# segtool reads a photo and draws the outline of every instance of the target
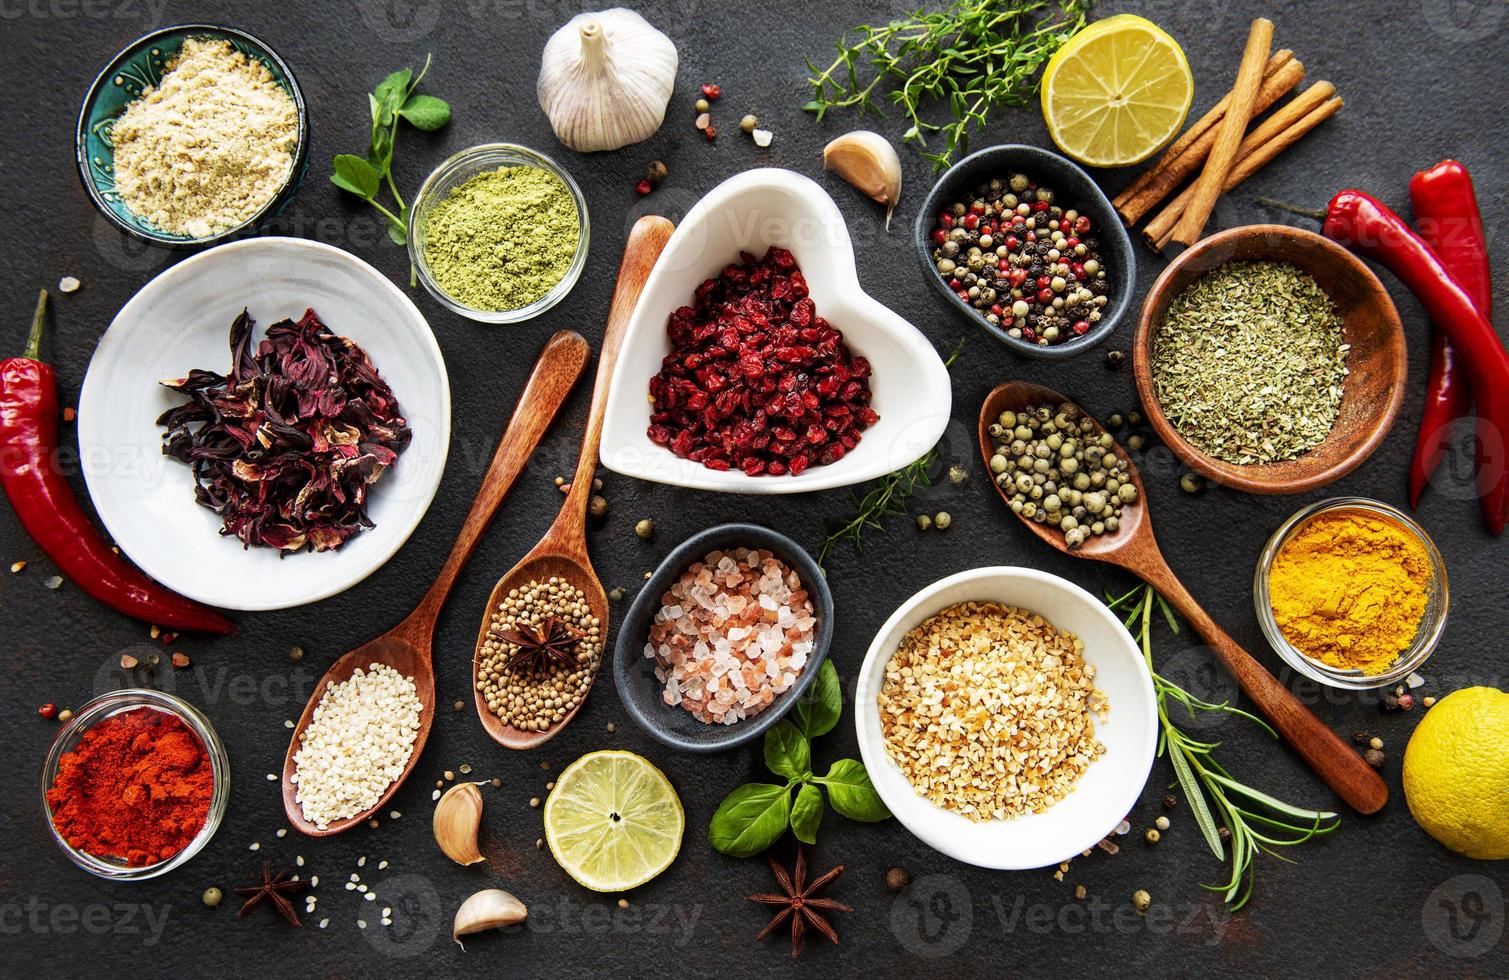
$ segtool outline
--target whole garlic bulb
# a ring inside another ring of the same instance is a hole
[[[674,43],[637,13],[620,7],[596,13],[581,13],[555,32],[545,46],[537,88],[538,99],[559,140],[572,149],[583,152],[616,149],[648,138],[661,127],[674,84],[679,59]]]

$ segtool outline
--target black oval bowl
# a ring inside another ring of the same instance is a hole
[[[634,721],[650,735],[667,746],[691,752],[710,753],[734,748],[760,736],[795,705],[815,677],[830,645],[834,633],[832,596],[821,570],[807,552],[786,536],[757,525],[733,523],[714,526],[689,538],[669,553],[646,583],[627,612],[615,642],[613,672],[620,699]],[[712,551],[737,546],[767,549],[797,572],[812,601],[817,621],[812,653],[794,685],[757,716],[729,725],[702,723],[680,706],[667,705],[663,699],[664,686],[654,676],[655,661],[642,653],[648,631],[668,587],[690,565]]]
[[[1085,171],[1061,155],[1038,147],[1014,144],[991,147],[971,154],[954,165],[938,180],[920,208],[914,231],[914,241],[925,276],[950,305],[1006,346],[1026,356],[1053,359],[1072,357],[1097,345],[1111,335],[1132,306],[1137,274],[1132,240],[1108,198]],[[1083,336],[1047,347],[1009,336],[1006,329],[989,323],[985,317],[951,291],[938,273],[933,262],[931,234],[937,214],[947,205],[963,198],[967,190],[983,180],[1005,176],[1015,170],[1053,188],[1056,203],[1062,202],[1092,219],[1112,287],[1099,322]]]

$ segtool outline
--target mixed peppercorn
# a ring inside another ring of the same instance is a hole
[[[1055,205],[1055,193],[1018,172],[1005,179],[993,179],[979,185],[969,200],[956,202],[939,213],[932,233],[934,266],[951,291],[1011,337],[1046,346],[1063,343],[1085,334],[1100,320],[1110,286],[1089,216]]]

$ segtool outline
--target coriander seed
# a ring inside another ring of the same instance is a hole
[[[893,891],[900,892],[911,882],[911,876],[906,870],[900,867],[892,867],[885,873],[885,884]]]

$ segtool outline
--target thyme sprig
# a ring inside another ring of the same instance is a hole
[[[902,139],[926,147],[928,134],[942,134],[943,151],[922,153],[940,171],[948,166],[956,153],[967,152],[971,132],[984,128],[989,110],[1000,105],[1025,105],[1036,90],[1036,74],[1067,39],[1084,26],[1093,0],[957,0],[942,10],[917,9],[883,26],[861,25],[837,39],[837,58],[824,70],[808,59],[813,98],[802,107],[822,119],[829,110],[847,108],[883,113],[878,102],[883,98],[901,107],[911,125]],[[945,101],[951,113],[951,122],[935,123],[923,118],[928,106]]]
[[[917,489],[932,487],[932,473],[940,457],[935,446],[914,462],[871,483],[863,495],[850,493],[854,513],[846,523],[830,532],[822,543],[817,560],[818,567],[825,569],[827,560],[836,546],[848,540],[858,552],[863,550],[863,536],[866,529],[884,531],[886,518],[908,517],[908,501]],[[964,344],[962,339],[944,361],[945,368],[951,368],[961,354]]]
[[[1229,834],[1231,875],[1225,884],[1200,886],[1221,894],[1234,912],[1242,908],[1251,898],[1255,876],[1255,859],[1259,851],[1282,860],[1290,860],[1273,849],[1300,845],[1317,836],[1333,832],[1341,823],[1336,813],[1297,807],[1236,780],[1213,756],[1220,743],[1199,741],[1180,729],[1170,714],[1171,704],[1181,705],[1192,719],[1205,712],[1222,712],[1250,720],[1276,739],[1276,733],[1263,720],[1226,702],[1214,704],[1195,696],[1162,677],[1153,668],[1151,638],[1155,608],[1176,634],[1179,626],[1168,603],[1149,585],[1140,585],[1121,596],[1108,599],[1110,608],[1118,614],[1141,648],[1153,678],[1161,728],[1158,752],[1169,756],[1176,777],[1205,840],[1219,861],[1227,861],[1226,850],[1217,823],[1217,815]]]

